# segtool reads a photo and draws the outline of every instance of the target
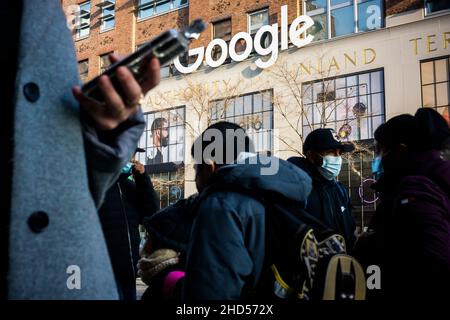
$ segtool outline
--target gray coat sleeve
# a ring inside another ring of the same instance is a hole
[[[122,169],[133,153],[144,130],[145,122],[142,112],[140,111],[131,117],[117,128],[107,132],[99,132],[95,130],[89,117],[85,114],[81,113],[81,119],[83,127],[84,142],[86,158],[89,176],[90,191],[97,207],[101,206],[106,192],[109,188],[117,179]]]

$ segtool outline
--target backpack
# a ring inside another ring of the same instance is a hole
[[[310,214],[294,205],[285,206],[272,202],[266,205],[266,250],[268,250],[268,257],[264,282],[266,282],[266,292],[270,289],[270,295],[277,300],[364,300],[366,287],[365,274],[359,262],[353,257],[347,254],[344,237],[332,231]]]
[[[244,194],[254,198],[265,205],[266,213],[266,238],[266,251],[265,264],[261,278],[258,285],[255,289],[245,289],[245,296],[252,300],[292,301],[309,300],[364,300],[366,293],[366,282],[364,272],[359,262],[353,257],[346,254],[346,250],[344,237],[335,233],[314,217],[303,210],[304,204],[280,198],[274,199],[237,186],[220,186],[216,185],[205,190],[199,200],[216,192],[232,191]]]

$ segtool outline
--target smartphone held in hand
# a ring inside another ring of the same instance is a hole
[[[187,52],[191,41],[198,38],[200,33],[205,30],[206,26],[202,19],[194,20],[190,26],[185,29],[180,31],[173,29],[167,31],[154,38],[140,48],[134,53],[115,63],[99,76],[88,82],[82,86],[82,92],[89,97],[100,102],[104,101],[103,95],[98,85],[97,81],[99,77],[104,75],[108,76],[118,93],[122,96],[122,91],[117,78],[117,69],[122,66],[126,66],[131,71],[138,83],[145,81],[147,74],[147,65],[154,56],[159,60],[161,66],[166,65],[175,58]]]

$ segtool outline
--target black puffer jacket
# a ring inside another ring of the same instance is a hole
[[[356,227],[351,211],[350,198],[346,189],[340,182],[333,180],[326,180],[319,172],[314,165],[309,162],[306,158],[296,157],[292,157],[287,160],[294,164],[309,174],[312,179],[312,191],[307,200],[306,211],[321,221],[327,226],[343,236],[346,240],[347,252],[351,252],[356,239],[354,232]]]
[[[147,174],[135,174],[135,182],[128,179],[129,175],[123,173],[114,185],[107,192],[104,203],[99,211],[99,215],[119,291],[121,298],[126,300],[133,299],[133,287],[135,289],[135,284],[137,269],[137,263],[139,259],[139,246],[140,242],[139,225],[143,223],[144,218],[152,215],[159,209],[159,205],[156,196],[151,180]]]
[[[288,162],[278,159],[278,170],[268,175],[260,164],[236,164],[223,166],[213,176],[208,187],[202,191],[196,200],[197,207],[193,209],[194,219],[190,236],[186,264],[186,273],[183,291],[183,298],[188,301],[215,300],[237,300],[246,298],[247,294],[255,290],[262,276],[266,251],[265,243],[266,235],[265,217],[266,209],[264,204],[255,197],[248,194],[255,194],[264,199],[284,199],[295,202],[301,206],[307,198],[311,188],[311,179],[306,173]],[[260,163],[269,163],[265,157]]]

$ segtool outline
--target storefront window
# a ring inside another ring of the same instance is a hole
[[[450,123],[449,111],[449,102],[450,98],[449,95],[450,91],[449,72],[449,57],[445,57],[432,60],[422,61],[421,64],[421,75],[422,97],[422,106],[434,108]]]
[[[304,3],[304,11],[308,15],[312,17],[315,23],[309,30],[308,33],[314,35],[314,41],[332,38],[348,34],[378,29],[382,27],[383,23],[382,0],[306,0]]]
[[[184,196],[184,171],[185,139],[185,106],[161,111],[145,113],[146,127],[144,133],[141,138],[138,146],[146,150],[146,153],[137,153],[136,157],[138,161],[146,165],[146,172],[150,174],[161,203],[161,208],[169,205]]]
[[[425,0],[425,9],[426,15],[438,12],[445,10],[449,10],[450,8],[450,1],[446,0]]]
[[[305,83],[302,85],[303,117],[303,136],[305,137],[311,131],[318,128],[328,127],[336,130],[342,140],[351,141],[373,139],[373,133],[378,126],[385,121],[384,90],[384,78],[383,69],[374,71]]]
[[[364,230],[364,227],[367,227],[376,208],[378,197],[377,193],[370,187],[375,181],[372,176],[371,167],[372,160],[375,156],[374,151],[374,140],[367,140],[365,141],[359,141],[359,150],[347,157],[343,157],[343,163],[341,171],[339,175],[338,180],[346,186],[349,192],[352,205],[352,212],[357,228],[357,232],[359,233]]]
[[[184,197],[184,167],[180,166],[172,171],[157,173],[150,173],[150,177],[152,181],[155,191],[159,199],[160,208],[164,208],[168,206],[173,204]]]
[[[340,141],[351,141],[357,145],[357,151],[344,157],[344,162],[338,179],[348,188],[353,208],[352,212],[360,233],[368,223],[376,207],[377,196],[370,187],[373,182],[371,170],[371,163],[374,157],[373,146],[373,134],[377,127],[385,121],[384,90],[384,75],[382,69],[362,73],[342,76],[302,84],[303,118],[303,137],[307,136],[312,130],[319,128],[334,128]]]
[[[273,131],[273,115],[272,90],[264,91],[252,93],[236,97],[228,98],[224,100],[211,101],[211,122],[227,121],[235,123],[244,128],[254,144],[257,152],[271,152],[273,148],[272,129]]]

